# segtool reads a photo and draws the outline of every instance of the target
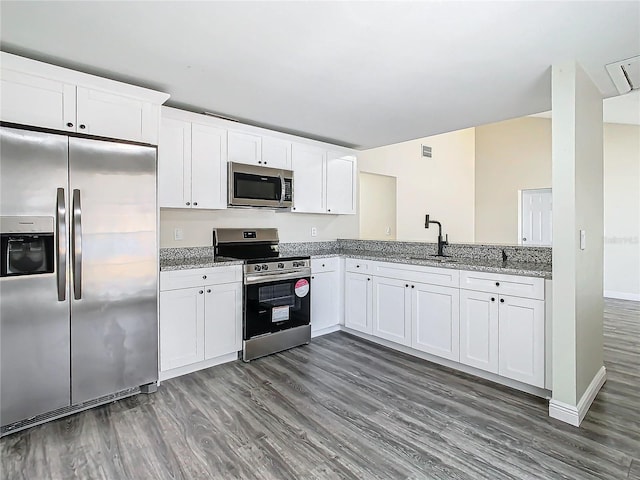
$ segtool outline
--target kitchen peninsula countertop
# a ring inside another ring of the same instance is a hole
[[[478,271],[543,278],[552,279],[552,265],[545,263],[521,262],[509,261],[503,262],[499,260],[452,257],[432,258],[424,257],[415,257],[404,254],[393,255],[388,253],[343,250],[339,252],[333,251],[317,251],[312,254],[311,258],[339,257],[354,258],[365,260],[378,261],[435,267],[474,271]]]

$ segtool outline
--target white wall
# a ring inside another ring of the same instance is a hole
[[[604,284],[605,296],[640,300],[640,125],[604,124],[604,197],[605,207]]]
[[[161,209],[160,216],[160,248],[174,247],[212,246],[212,229],[218,227],[247,227],[251,228],[268,227],[274,227],[279,229],[280,241],[285,242],[334,240],[338,238],[358,238],[358,220],[357,215],[297,214],[258,209],[197,210],[179,209]],[[184,241],[174,241],[174,228],[182,228],[184,235]],[[311,227],[316,227],[318,232],[316,237],[311,237]]]
[[[397,177],[397,240],[436,242],[437,238],[438,228],[424,229],[425,214],[430,214],[432,219],[442,222],[443,233],[448,233],[451,242],[474,242],[475,134],[474,128],[424,138],[363,151],[358,156],[359,171]],[[421,158],[421,144],[432,146],[433,158]]]
[[[552,101],[553,115],[552,130],[553,245],[554,258],[553,265],[553,397],[549,412],[554,415],[553,405],[560,403],[575,409],[589,384],[603,365],[603,222],[604,210],[603,187],[603,148],[602,99],[599,91],[580,67],[575,62],[552,67]],[[587,233],[586,248],[580,249],[580,229]]]

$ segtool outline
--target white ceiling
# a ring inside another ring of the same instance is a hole
[[[259,125],[362,149],[550,110],[550,65],[573,60],[580,62],[606,98],[617,94],[604,65],[640,54],[640,2],[561,2],[227,2],[1,2],[0,38],[3,50],[79,70],[162,90],[171,94],[169,104],[197,111],[213,111]]]

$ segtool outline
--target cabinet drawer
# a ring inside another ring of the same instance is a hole
[[[370,261],[357,259],[347,258],[345,261],[345,269],[347,272],[364,273],[369,273],[372,269],[372,262]]]
[[[242,281],[242,273],[241,266],[236,266],[209,268],[162,272],[160,274],[160,291],[194,287],[198,286],[221,284]]]
[[[484,272],[460,271],[460,288],[491,293],[542,300],[544,300],[544,279],[512,275],[506,275]]]
[[[334,271],[339,270],[340,266],[340,257],[329,257],[326,258],[311,259],[311,267],[312,273],[317,273]]]
[[[396,263],[376,262],[373,267],[372,274],[385,277],[400,279],[404,281],[417,282],[434,285],[438,285],[457,288],[459,285],[459,270],[451,269]]]

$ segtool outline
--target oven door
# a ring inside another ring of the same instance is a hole
[[[296,274],[273,275],[273,277],[287,277],[280,279],[270,279],[263,282],[245,284],[244,301],[243,339],[248,340],[259,336],[284,330],[291,328],[310,324],[310,301],[311,297],[310,284],[310,274],[307,269],[304,273]]]

